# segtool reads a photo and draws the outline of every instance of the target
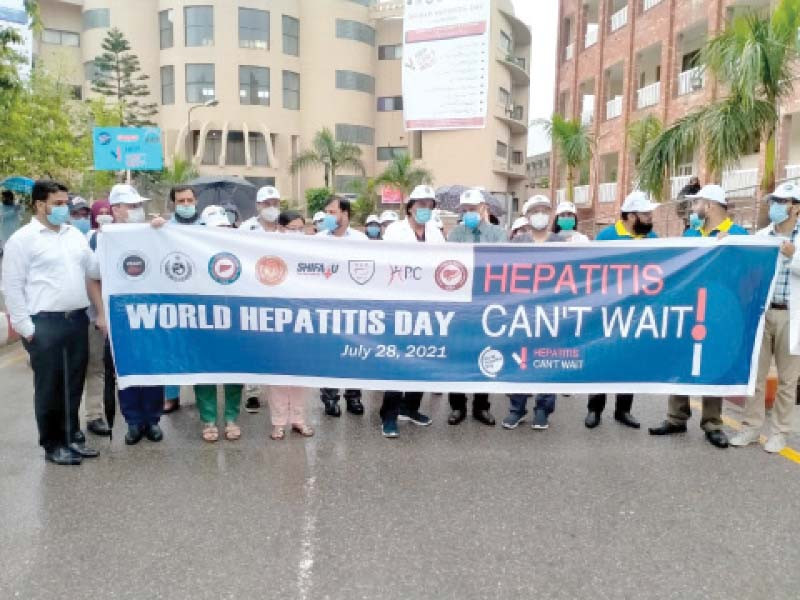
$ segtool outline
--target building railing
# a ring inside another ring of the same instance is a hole
[[[586,185],[582,186],[576,186],[574,189],[574,204],[577,206],[591,206],[590,186]]]
[[[619,117],[622,113],[622,96],[617,96],[606,103],[606,119],[608,120]]]
[[[680,192],[689,182],[692,176],[693,175],[686,175],[684,176],[678,176],[672,177],[670,181],[671,187],[671,192],[670,196],[672,200],[677,199]]]
[[[587,126],[591,124],[594,120],[594,109],[592,108],[582,112],[581,115],[581,125]]]
[[[586,30],[584,42],[584,48],[588,48],[592,46],[597,43],[598,37],[598,24],[594,23],[589,23]]]
[[[637,90],[637,107],[640,109],[658,104],[660,96],[660,82],[655,82]]]
[[[755,195],[758,184],[758,169],[740,169],[738,170],[730,170],[723,172],[722,182],[722,186],[725,190],[729,190],[726,195],[729,197],[749,197]]]
[[[556,199],[557,203],[567,202],[566,188],[556,189]]]
[[[678,79],[678,96],[692,93],[701,89],[704,87],[704,70],[699,66],[680,73]]]
[[[649,10],[660,3],[663,0],[643,0],[643,11],[645,11]]]
[[[621,9],[614,13],[611,17],[611,32],[615,32],[627,24],[628,18],[628,6],[626,5]]]
[[[787,165],[785,168],[786,175],[786,179],[800,179],[800,165]]]
[[[600,183],[598,190],[598,203],[612,203],[616,201],[618,184],[616,182]]]

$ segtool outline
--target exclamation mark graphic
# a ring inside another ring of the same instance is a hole
[[[512,357],[516,363],[517,363],[521,370],[527,370],[527,348],[523,347],[520,352],[520,354],[514,353],[513,352]]]
[[[698,290],[696,323],[690,332],[695,342],[693,348],[692,371],[691,375],[696,377],[700,375],[701,364],[702,360],[702,342],[705,338],[708,330],[704,324],[706,312],[707,294],[706,288],[702,288]]]

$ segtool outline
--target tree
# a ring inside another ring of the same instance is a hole
[[[414,166],[413,162],[408,153],[401,153],[400,155],[394,156],[391,162],[383,172],[375,178],[374,185],[385,185],[402,191],[404,197],[408,197],[412,190],[418,185],[432,183],[433,179],[431,172],[424,168]]]
[[[587,168],[593,156],[594,144],[594,138],[588,127],[582,124],[580,120],[569,120],[555,113],[551,120],[537,120],[532,124],[541,126],[550,138],[557,153],[567,166],[567,198],[570,202],[574,201],[574,190],[576,173]]]
[[[0,27],[0,95],[20,89],[22,83],[19,76],[18,69],[25,59],[12,47],[24,41],[15,27]],[[25,0],[24,5],[25,10],[30,20],[30,25],[33,31],[37,32],[41,30],[41,22],[38,4],[35,0]]]
[[[700,148],[704,150],[707,167],[718,179],[724,169],[737,164],[740,158],[751,151],[754,140],[764,140],[765,166],[761,185],[762,191],[769,192],[775,185],[775,136],[782,102],[792,96],[794,71],[800,54],[798,50],[798,28],[800,24],[800,0],[781,0],[772,15],[765,17],[751,11],[736,17],[723,32],[708,41],[700,52],[698,63],[715,77],[728,94],[720,100],[691,112],[668,127],[646,148],[639,163],[638,180],[640,188],[660,195],[669,173],[674,171],[681,158]]]
[[[324,128],[315,134],[312,144],[312,148],[302,152],[293,159],[290,169],[292,174],[304,169],[323,166],[325,174],[324,178],[325,188],[330,188],[332,183],[335,188],[336,174],[341,169],[351,169],[357,171],[363,175],[366,171],[361,160],[362,151],[358,146],[352,143],[336,141],[330,129]]]
[[[120,125],[125,126],[154,126],[152,118],[157,112],[157,105],[153,103],[142,103],[140,99],[150,96],[150,90],[146,83],[148,76],[140,72],[140,65],[138,57],[132,53],[130,44],[119,29],[111,28],[102,43],[104,53],[94,58],[94,77],[92,81],[92,91],[114,100],[118,108]]]
[[[376,211],[376,189],[379,184],[376,178],[369,178],[367,179],[357,179],[352,182],[350,191],[357,194],[356,200],[352,203],[352,211],[351,218],[354,223],[359,223],[364,224],[367,217]],[[382,182],[384,186],[388,182]]]
[[[637,169],[642,155],[649,144],[658,137],[663,128],[662,123],[658,117],[651,113],[642,118],[629,124],[627,132],[628,145],[634,158],[634,164]]]
[[[327,200],[333,193],[331,189],[325,187],[323,188],[313,188],[307,189],[305,193],[308,216],[312,216],[317,212],[323,210]]]

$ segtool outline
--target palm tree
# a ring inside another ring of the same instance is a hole
[[[569,120],[555,113],[551,120],[536,120],[532,125],[542,127],[551,140],[558,154],[567,166],[567,198],[570,202],[574,201],[575,175],[577,171],[587,168],[592,158],[594,149],[594,137],[590,130],[578,120]]]
[[[315,134],[312,144],[312,148],[302,152],[293,159],[290,169],[292,174],[304,169],[314,167],[324,167],[324,174],[325,187],[330,187],[331,181],[335,185],[337,171],[344,168],[348,168],[359,172],[363,175],[365,171],[361,158],[362,151],[357,145],[347,142],[337,142],[329,128],[324,128]]]
[[[175,185],[185,183],[191,179],[197,177],[197,171],[191,161],[183,159],[178,156],[173,156],[171,167],[163,169],[161,176],[161,182],[166,184]]]
[[[649,144],[658,137],[663,128],[662,123],[658,117],[651,113],[642,118],[629,124],[627,131],[628,146],[634,158],[634,164],[637,168],[642,155]]]
[[[404,152],[398,155],[394,156],[391,162],[383,172],[375,178],[375,184],[388,186],[401,190],[406,198],[417,185],[432,183],[433,179],[432,173],[428,170],[422,167],[414,166],[413,162],[409,154]]]
[[[800,0],[781,0],[772,15],[765,17],[751,11],[736,17],[723,32],[708,41],[699,55],[698,63],[711,73],[729,93],[725,98],[689,113],[664,130],[645,150],[639,163],[638,183],[641,188],[659,195],[669,172],[673,171],[681,158],[702,146],[709,171],[718,177],[724,169],[737,163],[740,157],[750,152],[754,140],[764,140],[765,165],[761,186],[763,191],[771,191],[775,181],[775,136],[782,102],[792,95],[794,68],[799,57],[797,34],[800,23]]]

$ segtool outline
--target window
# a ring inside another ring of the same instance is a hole
[[[70,85],[70,93],[73,99],[78,100],[83,100],[83,87],[80,85]]]
[[[505,159],[508,157],[508,144],[498,141],[497,140],[496,149],[496,156]]]
[[[268,160],[267,149],[264,136],[263,134],[250,132],[248,135],[248,141],[251,163],[254,166],[268,166]]]
[[[203,165],[217,165],[221,156],[222,132],[219,130],[209,130],[206,135],[205,145],[203,157],[201,161]],[[197,143],[199,140],[199,132],[194,130],[195,148],[195,155],[197,151]]]
[[[227,135],[226,150],[226,157],[225,159],[226,165],[233,166],[242,166],[246,164],[245,155],[244,135],[242,131],[228,131]]]
[[[264,105],[268,106],[270,103],[270,76],[269,69],[264,67],[244,66],[239,66],[240,95],[240,103],[246,105]]]
[[[209,6],[190,6],[184,8],[185,32],[185,45],[189,47],[202,46],[212,46],[214,42],[214,28],[213,7]]]
[[[186,64],[186,99],[187,103],[202,103],[215,98],[215,73],[213,64]]]
[[[269,33],[270,23],[270,16],[268,11],[248,8],[239,8],[239,47],[243,48],[268,49],[270,37]]]
[[[288,55],[299,56],[299,20],[293,17],[283,15],[282,19],[283,31],[283,53]]]
[[[402,96],[394,96],[392,97],[379,97],[378,99],[377,108],[379,112],[398,111],[403,109],[403,100]]]
[[[42,33],[42,42],[48,44],[78,47],[80,46],[80,34],[72,32],[50,29],[44,29]]]
[[[362,73],[346,70],[336,70],[336,89],[360,91],[373,94],[375,87],[375,81],[373,77]]]
[[[93,9],[82,12],[83,20],[83,29],[84,31],[95,28],[104,28],[110,26],[110,9]]]
[[[174,66],[162,66],[160,70],[161,80],[161,105],[169,105],[174,104],[175,100]]]
[[[84,72],[85,80],[89,82],[93,82],[97,75],[97,70],[95,66],[94,61],[88,61],[84,63]]]
[[[396,60],[402,58],[402,44],[397,44],[395,45],[383,45],[379,46],[379,60]]]
[[[159,11],[160,48],[163,49],[173,47],[174,43],[173,22],[173,10],[171,9]]]
[[[373,46],[375,45],[375,30],[371,27],[357,21],[338,19],[336,21],[336,37],[342,39],[349,39],[361,42]]]
[[[369,127],[349,124],[336,124],[335,129],[335,135],[336,141],[368,145],[374,145],[374,129]]]
[[[358,182],[363,182],[364,178],[359,176],[351,175],[336,175],[335,180],[335,188],[338,193],[353,193],[358,189]]]
[[[377,161],[390,161],[397,157],[403,156],[408,154],[408,148],[404,147],[388,147],[377,147]]]
[[[512,158],[512,163],[516,165],[522,165],[524,162],[523,152],[519,151],[513,151]]]
[[[298,73],[287,71],[283,71],[283,107],[286,109],[295,110],[299,110],[300,106],[300,77]]]
[[[422,131],[411,131],[412,153],[412,158],[417,159],[421,159],[423,154],[422,139]]]
[[[511,104],[511,96],[509,91],[504,88],[500,87],[498,91],[498,102],[503,106],[507,106]]]
[[[508,54],[512,54],[512,39],[508,34],[501,30],[500,34],[500,38],[499,45],[501,49]]]

